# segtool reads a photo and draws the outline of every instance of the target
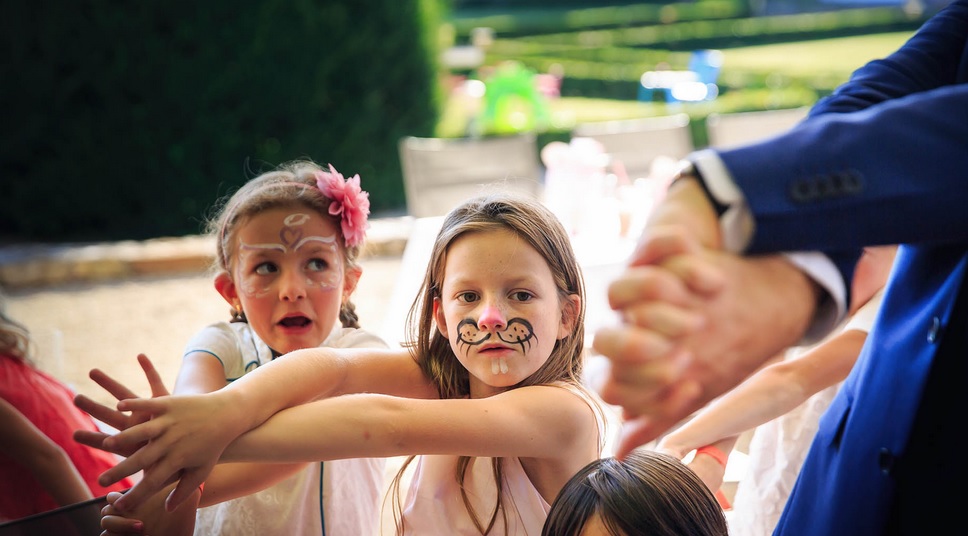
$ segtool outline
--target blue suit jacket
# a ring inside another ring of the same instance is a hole
[[[807,119],[788,133],[754,145],[718,152],[732,177],[743,192],[755,217],[756,229],[749,253],[821,249],[834,260],[847,283],[863,245],[902,243],[879,316],[856,365],[824,418],[776,533],[783,535],[851,535],[897,533],[939,534],[929,527],[936,523],[963,527],[967,458],[963,444],[950,444],[952,435],[936,438],[949,471],[922,455],[910,455],[911,436],[931,368],[948,351],[957,363],[968,363],[968,316],[952,319],[957,298],[963,290],[968,252],[968,0],[957,0],[930,19],[902,48],[886,59],[875,61],[858,70],[850,81],[816,105]],[[945,389],[952,391],[958,428],[968,414],[968,367],[963,366]],[[907,477],[900,477],[899,467],[907,468]]]

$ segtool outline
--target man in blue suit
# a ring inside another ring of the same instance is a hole
[[[628,270],[609,287],[610,303],[624,313],[625,324],[597,332],[593,347],[611,359],[612,371],[601,391],[604,400],[624,406],[627,418],[620,454],[651,439],[736,384],[783,348],[823,336],[844,314],[853,267],[864,245],[901,244],[879,316],[855,367],[823,419],[775,535],[941,534],[963,525],[968,468],[961,442],[968,408],[968,8],[968,0],[956,0],[930,19],[898,52],[860,68],[838,91],[817,103],[804,121],[783,135],[743,147],[694,153],[653,214]]]

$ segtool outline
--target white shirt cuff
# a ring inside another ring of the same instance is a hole
[[[713,150],[701,150],[690,155],[689,160],[700,174],[708,192],[722,205],[728,208],[720,217],[720,228],[723,247],[726,251],[737,253],[743,253],[751,242],[755,229],[754,220],[742,192],[732,180],[728,171],[719,156]]]
[[[826,294],[818,300],[813,320],[801,340],[799,345],[811,345],[820,341],[843,321],[847,314],[846,291],[843,279],[835,264],[824,254],[817,252],[783,252],[785,257],[819,285]]]
[[[708,149],[692,153],[688,158],[700,174],[708,192],[721,204],[729,208],[720,216],[720,227],[724,250],[736,253],[744,253],[753,239],[755,228],[755,222],[744,195],[732,178],[728,170],[716,152]],[[847,311],[845,283],[834,263],[826,256],[818,252],[784,252],[784,256],[794,265],[819,284],[826,294],[819,299],[813,320],[800,343],[804,345],[818,343],[845,318]]]

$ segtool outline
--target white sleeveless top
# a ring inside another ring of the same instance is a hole
[[[829,406],[841,386],[842,381],[816,393],[787,414],[759,426],[755,430],[749,444],[749,466],[738,484],[729,518],[729,527],[731,536],[771,536],[794,485],[819,425],[819,419]],[[868,332],[873,323],[881,302],[883,290],[876,294],[849,319],[844,327],[832,333],[828,338],[847,330],[857,330]],[[796,347],[789,350],[783,359],[790,360],[813,347]]]
[[[423,455],[418,457],[416,467],[403,508],[403,517],[406,535],[433,536],[479,535],[480,531],[475,527],[464,504],[456,477],[456,469],[459,456],[449,455]],[[504,527],[504,515],[499,511],[491,536],[539,536],[551,506],[541,495],[530,480],[518,458],[503,458],[504,487],[503,512],[508,519],[507,532]],[[469,501],[484,527],[496,505],[497,489],[492,467],[492,457],[471,458],[465,477],[464,487]],[[587,403],[596,416],[599,426],[599,438],[603,438],[603,423],[599,412],[586,394],[573,386],[563,383],[555,383],[574,393]]]
[[[313,463],[281,482],[259,492],[196,510],[195,536],[225,535],[230,536],[298,535],[313,536],[376,536],[379,532],[381,502],[385,480],[385,458],[365,458]],[[201,351],[213,354],[224,366],[226,380],[230,382],[272,360],[272,352],[246,323],[219,323],[204,328],[189,341],[184,354]],[[385,348],[386,344],[377,336],[360,329],[344,328],[338,325],[321,346],[341,348]]]

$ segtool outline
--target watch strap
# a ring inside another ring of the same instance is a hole
[[[687,178],[693,178],[697,181],[716,213],[717,218],[721,218],[730,207],[726,204],[722,203],[710,190],[702,175],[692,162],[686,161],[676,177],[676,180]]]

